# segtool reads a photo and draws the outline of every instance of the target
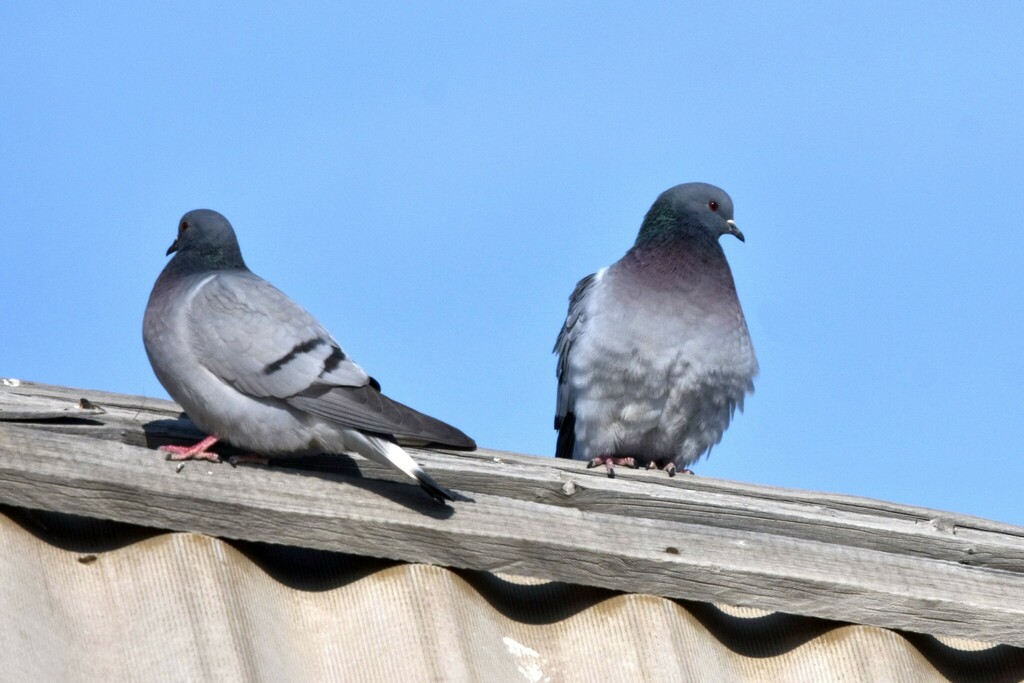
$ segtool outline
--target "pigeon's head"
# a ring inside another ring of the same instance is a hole
[[[661,194],[646,215],[637,239],[637,244],[665,241],[690,235],[709,235],[716,240],[724,234],[730,234],[745,242],[744,236],[733,221],[733,204],[731,198],[724,190],[706,183],[687,183],[672,187]]]
[[[190,260],[196,259],[211,268],[226,268],[245,267],[234,231],[228,220],[218,212],[206,209],[198,209],[187,212],[179,221],[177,238],[167,251],[167,255],[177,252],[177,258],[186,257]]]

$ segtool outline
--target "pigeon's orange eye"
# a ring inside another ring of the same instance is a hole
[[[188,222],[183,220],[180,227],[180,231],[183,232],[187,230],[190,227]]]
[[[715,200],[711,200],[708,205],[711,210],[713,211],[717,211],[718,209],[718,204]]]

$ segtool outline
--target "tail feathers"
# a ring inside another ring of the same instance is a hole
[[[556,423],[555,427],[558,431],[558,436],[556,446],[556,457],[572,459],[574,454],[575,444],[575,416],[573,412],[569,412],[560,419],[556,417]]]
[[[438,502],[444,504],[446,500],[454,502],[455,498],[452,492],[438,485],[421,467],[415,476],[423,490]]]
[[[357,445],[362,447],[353,448],[358,453],[383,464],[387,464],[401,471],[418,482],[427,494],[442,504],[445,500],[454,501],[455,497],[450,491],[442,487],[397,444],[378,437],[355,432]]]
[[[476,448],[475,441],[456,428],[387,397],[370,384],[362,387],[315,385],[305,392],[287,399],[288,405],[336,423],[341,426],[394,437],[398,442],[419,445],[431,445],[461,450],[472,450]]]

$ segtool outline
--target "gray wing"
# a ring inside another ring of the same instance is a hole
[[[572,458],[575,442],[575,428],[574,399],[569,382],[569,359],[575,340],[584,332],[586,319],[585,314],[587,298],[598,278],[598,272],[585,277],[579,281],[570,297],[567,316],[556,341],[553,351],[559,356],[556,371],[558,383],[554,428],[559,432],[556,448],[556,457]]]
[[[348,358],[334,338],[304,309],[271,284],[251,273],[220,273],[204,282],[195,295],[189,310],[191,335],[201,364],[223,381],[249,396],[281,399],[291,406],[345,426],[422,444],[436,443],[459,448],[475,448],[474,441],[455,428],[394,401],[380,393],[380,385],[359,366]]]
[[[266,281],[252,273],[219,273],[204,281],[195,293],[189,307],[189,330],[200,363],[216,376],[241,392],[256,397],[288,398],[305,390],[315,383],[356,387],[366,386],[371,380],[364,370],[348,359],[336,341],[308,312]]]

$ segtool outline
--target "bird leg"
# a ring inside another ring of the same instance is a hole
[[[160,446],[159,450],[169,453],[165,459],[174,461],[189,460],[204,460],[216,463],[220,463],[220,458],[218,454],[206,450],[219,441],[219,437],[212,434],[192,446],[166,445]]]
[[[603,465],[607,470],[608,476],[613,478],[615,476],[614,471],[614,466],[619,465],[634,468],[638,467],[633,456],[620,456],[602,455],[591,459],[588,464],[588,468],[598,467]]]

